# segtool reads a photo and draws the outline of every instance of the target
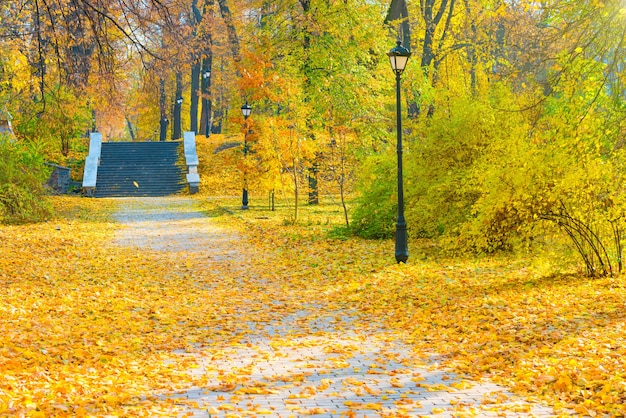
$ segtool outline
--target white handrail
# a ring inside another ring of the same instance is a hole
[[[193,194],[197,193],[199,190],[200,178],[197,169],[199,162],[196,150],[195,132],[191,132],[184,132],[183,137],[184,152],[186,164],[188,168],[188,172],[186,177],[190,193]]]
[[[92,132],[90,135],[90,140],[89,153],[86,159],[85,163],[82,187],[86,195],[93,197],[96,186],[98,168],[100,161],[102,142],[102,134],[98,132]]]

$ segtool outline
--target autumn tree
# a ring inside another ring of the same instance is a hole
[[[397,24],[397,32],[404,45],[418,53],[415,59],[420,59],[419,67],[424,78],[434,85],[438,77],[437,71],[443,59],[447,55],[446,48],[450,47],[448,40],[451,36],[451,23],[455,12],[456,0],[429,0],[421,1],[414,10],[409,11],[406,0],[392,0],[388,12],[385,22],[392,25]],[[414,88],[409,103],[409,116],[415,118],[420,114],[420,90]],[[414,40],[411,36],[411,26],[422,29],[422,33]],[[427,114],[432,115],[434,108],[431,102]]]
[[[527,60],[510,61],[508,67],[518,69],[513,79],[517,88],[527,86],[522,101],[500,107],[510,114],[524,114],[519,126],[526,126],[512,142],[493,143],[487,150],[489,165],[480,164],[483,179],[489,178],[490,188],[485,189],[473,210],[486,228],[473,229],[482,236],[496,238],[487,246],[510,244],[513,236],[540,236],[547,231],[540,228],[555,225],[565,233],[580,256],[588,274],[595,276],[612,274],[622,269],[623,192],[621,176],[623,164],[623,94],[616,93],[611,80],[619,80],[624,38],[624,15],[616,4],[599,6],[594,2],[568,2],[559,4],[527,5],[527,17],[539,21],[544,44],[541,65],[529,66]],[[508,190],[506,197],[491,190],[497,182],[500,191]],[[539,45],[538,39],[527,37],[529,43]],[[510,159],[512,150],[518,150],[515,160]],[[486,173],[493,173],[497,178],[484,177]]]
[[[588,274],[598,276],[616,273],[622,266],[623,195],[621,174],[623,170],[624,97],[619,86],[624,37],[624,16],[617,4],[599,6],[596,2],[567,2],[551,4],[503,5],[504,9],[471,17],[487,19],[486,31],[500,30],[500,40],[490,47],[476,42],[477,60],[467,60],[466,50],[458,49],[456,55],[451,52],[439,67],[439,84],[429,91],[430,98],[438,110],[429,119],[412,124],[414,142],[409,142],[407,177],[408,220],[414,236],[444,236],[449,245],[484,252],[510,249],[536,242],[560,229],[574,246]],[[378,156],[367,167],[373,179],[366,182],[364,198],[356,213],[354,228],[371,236],[390,233],[391,225],[376,223],[373,219],[382,214],[392,220],[393,205],[388,202],[394,187],[389,179],[386,187],[380,183],[389,178],[393,167],[385,156]],[[483,39],[483,35],[476,33],[474,39]],[[526,54],[525,47],[536,54]]]
[[[33,98],[38,98],[39,108],[36,112],[46,111],[46,91],[61,86],[75,96],[79,104],[85,103],[97,110],[94,115],[98,118],[122,114],[124,102],[119,93],[124,91],[125,74],[129,71],[127,58],[137,54],[139,62],[149,56],[155,57],[154,51],[148,48],[152,35],[151,26],[154,21],[170,22],[169,8],[160,2],[131,3],[119,1],[109,2],[64,1],[50,2],[44,1],[11,1],[4,4],[2,10],[2,39],[10,39],[31,66],[30,70],[21,75],[28,80],[29,88],[14,91],[9,107],[17,114],[24,114]],[[106,125],[111,121],[106,119],[102,123],[92,122],[86,126]],[[127,48],[127,54],[120,54],[121,48]],[[17,112],[22,104],[27,105]],[[113,108],[121,110],[111,112]]]
[[[335,128],[347,129],[353,132],[370,129],[374,131],[380,127],[379,105],[386,100],[380,96],[385,89],[380,80],[386,69],[379,59],[385,49],[387,37],[380,25],[380,8],[361,1],[342,3],[285,1],[280,3],[260,2],[245,31],[251,37],[241,44],[250,46],[250,52],[244,55],[242,89],[261,109],[253,117],[280,120],[283,141],[298,135],[299,152],[297,173],[316,171],[315,162],[324,157],[321,151],[326,149],[330,140],[328,132]],[[370,144],[371,136],[362,136],[361,142],[355,141],[355,153],[364,144]],[[345,30],[353,30],[350,37],[345,36]],[[258,141],[268,140],[263,133]],[[288,126],[298,127],[289,131]]]

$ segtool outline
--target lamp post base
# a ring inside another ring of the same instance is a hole
[[[407,227],[406,223],[398,223],[396,226],[395,256],[397,263],[406,263],[408,259],[408,246],[407,231]]]

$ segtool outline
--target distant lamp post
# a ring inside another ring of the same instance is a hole
[[[205,109],[206,107],[206,117],[205,132],[205,136],[207,139],[210,135],[210,112],[208,104],[208,99],[205,98],[206,104]],[[210,80],[211,72],[212,71],[207,70],[203,72],[202,77],[205,81],[205,85],[207,85],[207,93],[208,91],[208,84]]]
[[[398,210],[398,215],[396,225],[395,257],[398,263],[406,263],[408,258],[407,226],[404,215],[404,201],[403,182],[402,159],[402,126],[401,122],[402,118],[401,99],[401,75],[405,68],[411,53],[407,48],[403,47],[399,39],[396,46],[389,51],[388,56],[390,60],[391,66],[396,76],[397,128],[397,166]]]
[[[244,119],[246,119],[250,116],[252,108],[248,105],[247,101],[241,108],[242,113],[244,117]]]
[[[244,162],[246,161],[248,150],[247,138],[249,129],[248,130],[247,120],[251,113],[252,109],[250,105],[247,102],[241,107],[241,111],[244,118],[245,127],[244,138]],[[242,205],[241,210],[248,210],[248,198],[247,179],[247,175],[245,165],[244,166],[244,183],[242,197]]]
[[[174,121],[173,134],[172,139],[176,140],[181,138],[181,111],[182,107],[183,99],[182,97],[178,97],[175,101],[174,114]]]

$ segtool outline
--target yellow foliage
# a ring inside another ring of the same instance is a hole
[[[237,165],[242,158],[243,154],[243,140],[242,136],[227,136],[220,134],[214,134],[207,138],[201,134],[196,136],[197,151],[199,162],[198,168],[201,180],[200,191],[202,195],[215,196],[232,196],[240,194],[243,186],[243,176]]]
[[[622,372],[626,367],[626,349],[622,311],[626,295],[626,277],[592,280],[574,275],[546,277],[529,268],[528,260],[467,260],[446,258],[420,242],[412,241],[413,256],[409,265],[395,265],[391,242],[353,239],[335,241],[322,238],[331,225],[285,226],[269,212],[257,210],[212,219],[246,237],[245,254],[252,262],[211,264],[182,252],[159,252],[119,247],[110,243],[117,226],[108,217],[123,201],[54,197],[58,218],[43,224],[0,227],[0,373],[0,415],[27,416],[156,416],[175,407],[166,400],[152,396],[144,402],[145,394],[174,392],[198,383],[186,372],[195,365],[195,360],[174,355],[174,350],[224,343],[224,347],[242,347],[241,331],[234,324],[269,322],[316,302],[322,306],[321,312],[337,312],[347,305],[356,308],[372,324],[385,324],[388,329],[407,336],[416,354],[438,352],[444,365],[468,376],[487,377],[556,406],[566,406],[584,414],[623,415],[626,386]],[[245,397],[276,393],[275,387],[250,383],[251,367],[245,366],[219,376],[221,380],[211,389]],[[279,381],[300,387],[291,400],[307,399],[329,388],[331,381],[321,381],[319,386],[305,386],[301,375],[275,377]],[[364,381],[348,377],[342,382],[347,389],[378,396]],[[239,414],[236,395],[208,411]],[[463,391],[472,385],[467,380],[436,386],[432,390]],[[274,340],[276,346],[298,348],[298,340],[287,337]],[[352,403],[350,408],[380,411],[380,403]],[[343,356],[356,349],[329,345],[328,354]],[[351,367],[343,357],[335,357],[326,367]],[[388,369],[394,387],[410,386]],[[319,409],[293,410],[296,415],[327,413]],[[229,355],[228,350],[211,350],[215,359]],[[527,404],[515,405],[512,412],[527,412]],[[251,413],[270,414],[270,410],[245,408]],[[315,208],[318,217],[325,217],[324,206]],[[250,277],[264,277],[263,287]],[[418,376],[413,376],[410,385],[420,385]],[[268,309],[269,301],[281,301]]]

